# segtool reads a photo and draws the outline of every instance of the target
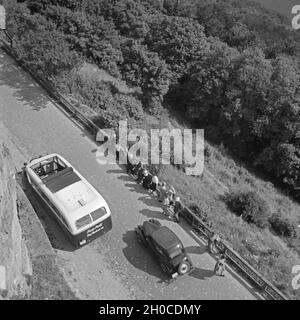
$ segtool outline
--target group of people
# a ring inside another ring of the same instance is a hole
[[[132,156],[128,152],[127,159],[127,172],[137,177],[136,179],[137,183],[142,184],[143,187],[151,192],[156,194],[159,202],[161,202],[164,208],[164,214],[169,211],[170,208],[173,213],[173,217],[175,221],[179,222],[179,214],[183,207],[179,197],[176,193],[175,189],[172,187],[168,187],[165,181],[159,182],[158,176],[150,174],[145,167],[141,162],[135,162]]]
[[[150,191],[158,196],[158,201],[162,203],[164,210],[164,214],[170,211],[167,209],[172,209],[173,217],[175,221],[179,222],[180,218],[179,215],[183,208],[180,198],[176,193],[174,187],[168,187],[165,181],[159,182],[158,176],[150,174],[143,164],[139,161],[135,161],[135,160],[128,152],[127,157],[127,173],[136,176],[137,183],[142,184],[145,189]],[[215,274],[220,276],[224,276],[225,268],[226,254],[221,254],[216,262],[214,270]],[[216,253],[216,246],[221,237],[215,232],[208,240],[208,249],[210,253]]]

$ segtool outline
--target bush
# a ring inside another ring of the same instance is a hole
[[[214,227],[213,226],[212,222],[209,217],[205,210],[201,209],[197,204],[194,203],[189,206],[190,211],[191,210],[197,216],[210,228]]]
[[[224,200],[230,209],[237,215],[243,218],[247,223],[252,223],[261,228],[266,228],[269,224],[269,218],[271,215],[270,209],[266,201],[262,198],[256,192],[252,191],[238,191],[236,192],[229,193],[225,195]]]
[[[295,221],[287,217],[284,217],[283,213],[281,211],[275,212],[269,220],[272,228],[278,235],[287,237],[292,238],[296,238],[298,234],[298,223]]]

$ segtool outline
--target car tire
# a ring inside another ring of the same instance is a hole
[[[190,263],[186,261],[184,261],[179,265],[178,269],[178,273],[181,275],[183,275],[189,272],[191,268],[191,267]]]

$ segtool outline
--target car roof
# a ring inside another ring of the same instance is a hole
[[[164,226],[162,226],[162,227],[155,231],[151,234],[152,239],[161,247],[166,250],[168,250],[171,248],[180,244],[182,247],[182,244],[180,240],[173,231],[171,231],[168,227]]]

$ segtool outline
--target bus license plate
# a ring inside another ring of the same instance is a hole
[[[87,233],[87,237],[89,237],[98,232],[104,228],[103,223],[96,225],[92,228],[90,229],[88,229]]]

